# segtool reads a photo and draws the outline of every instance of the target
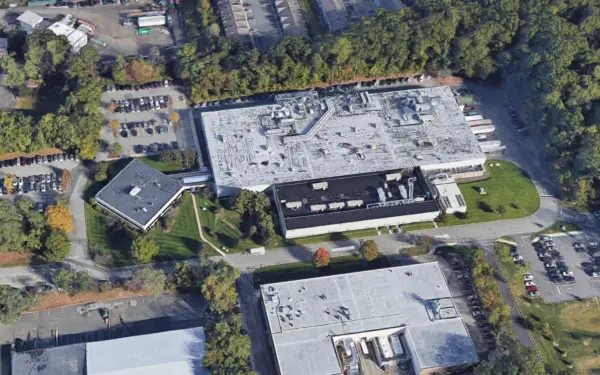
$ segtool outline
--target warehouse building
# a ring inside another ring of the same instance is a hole
[[[82,31],[73,28],[62,22],[54,22],[48,29],[58,36],[65,36],[71,46],[73,52],[78,53],[82,48],[86,46],[88,42],[88,38],[86,34]]]
[[[97,203],[137,229],[145,231],[152,227],[157,221],[182,194],[185,186],[178,180],[172,178],[136,159],[134,159],[126,166],[102,189],[95,196]]]
[[[242,189],[263,191],[275,184],[322,179],[367,173],[382,173],[400,168],[419,168],[426,173],[460,168],[477,169],[485,162],[485,157],[449,87],[436,87],[379,93],[357,92],[322,98],[314,91],[277,95],[274,104],[203,112],[201,118],[207,149],[218,195],[231,195]]]
[[[277,370],[280,375],[403,374],[423,374],[442,373],[448,370],[463,370],[479,361],[475,347],[454,303],[445,279],[437,262],[435,262],[270,284],[261,285],[262,305],[269,330]]]
[[[189,375],[208,375],[209,371],[201,366],[205,351],[205,334],[202,327],[169,331],[146,335],[126,337],[118,339],[45,348],[22,352],[12,352],[12,375],[162,375],[166,374]]]
[[[417,168],[378,173],[366,174],[274,185],[274,198],[283,234],[286,239],[379,227],[434,220],[439,214],[439,209],[427,181]]]
[[[32,33],[36,30],[41,28],[43,24],[44,19],[37,14],[27,10],[20,15],[17,19],[20,25],[20,29],[24,31],[28,34]]]

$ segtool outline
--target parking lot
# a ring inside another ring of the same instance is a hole
[[[600,279],[592,277],[594,263],[589,251],[590,247],[584,235],[562,235],[550,237],[555,246],[548,248],[552,251],[541,250],[541,245],[532,245],[532,238],[528,236],[514,238],[518,244],[517,248],[519,255],[523,257],[524,262],[530,262],[530,272],[533,276],[538,290],[544,301],[550,303],[598,297],[600,296]],[[573,243],[581,243],[586,249],[579,252],[574,247]],[[543,259],[537,254],[543,251],[551,256]],[[547,267],[546,265],[555,265],[555,267]]]
[[[19,349],[31,349],[34,344],[38,347],[42,347],[52,336],[52,331],[59,329],[60,345],[103,340],[113,338],[159,332],[173,329],[184,328],[202,325],[204,317],[203,310],[204,306],[200,298],[190,298],[169,294],[165,294],[157,298],[153,296],[142,296],[104,302],[114,306],[110,309],[110,331],[104,322],[98,310],[91,311],[86,314],[80,314],[77,310],[77,305],[21,315],[18,321],[13,326],[0,326],[0,339],[3,343],[12,342],[16,340],[25,340],[25,346]]]
[[[80,18],[89,22],[96,26],[96,37],[106,43],[106,47],[98,47],[101,55],[111,57],[118,55],[128,56],[149,55],[150,49],[154,46],[158,46],[164,51],[174,47],[174,42],[171,34],[160,32],[157,28],[151,35],[136,35],[136,30],[135,26],[120,26],[120,20],[124,19],[129,12],[139,9],[140,5],[123,6],[119,4],[108,5],[80,8],[55,8],[37,7],[31,10],[43,17],[48,18],[52,18],[58,15],[72,14],[75,18]],[[10,10],[10,12],[21,12],[26,9],[19,9],[17,10]]]
[[[54,204],[58,195],[62,193],[60,190],[60,178],[62,181],[62,170],[66,169],[70,171],[79,165],[79,161],[73,160],[52,161],[45,163],[27,165],[26,163],[20,166],[7,166],[0,168],[0,178],[2,182],[0,189],[2,192],[1,198],[5,199],[9,198],[13,200],[22,195],[26,196],[37,202],[45,203],[45,205]],[[13,195],[9,196],[4,188],[4,180],[8,174],[16,176],[16,185],[14,186]],[[19,183],[20,179],[22,179],[22,184]]]
[[[136,156],[156,154],[160,149],[182,149],[195,147],[195,140],[190,135],[190,129],[193,125],[188,114],[186,107],[185,97],[180,93],[179,88],[171,86],[138,90],[122,90],[106,92],[103,96],[101,104],[101,110],[106,120],[101,133],[101,138],[109,144],[117,142],[122,146],[122,155]],[[128,111],[123,110],[119,113],[109,111],[109,107],[113,101],[120,103],[127,101],[140,108],[138,112],[128,109]],[[165,104],[164,98],[169,97],[169,104],[162,107],[154,105],[152,110],[147,103],[150,97],[154,103],[157,97],[162,99]],[[110,120],[117,120],[120,124],[119,134],[115,138],[113,129],[109,127]],[[169,115],[176,110],[180,117],[180,123],[175,125],[170,124]],[[142,110],[145,105],[146,110]]]

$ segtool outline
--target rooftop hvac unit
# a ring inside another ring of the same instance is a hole
[[[327,205],[323,204],[318,204],[316,205],[311,205],[310,208],[311,212],[321,212],[326,210],[327,209]]]
[[[376,341],[380,350],[381,357],[385,360],[389,360],[393,358],[394,356],[391,346],[387,337],[377,337]]]
[[[321,182],[317,183],[313,183],[312,185],[312,189],[315,190],[327,190],[328,188],[328,182]]]
[[[129,193],[130,196],[136,196],[141,192],[141,188],[137,186],[134,186]]]
[[[385,175],[386,181],[397,181],[401,180],[402,176],[402,173],[400,172],[396,173],[387,174]]]
[[[329,204],[329,209],[332,210],[336,210],[341,209],[345,207],[345,203],[343,202],[334,202]]]
[[[364,203],[363,200],[351,200],[346,202],[348,207],[350,208],[359,207],[363,206]]]
[[[408,197],[408,195],[406,187],[403,185],[399,185],[399,189],[402,199],[407,199]]]
[[[378,187],[377,190],[378,195],[380,203],[381,202],[385,202],[386,200],[386,196],[384,190],[380,187]]]
[[[302,208],[302,202],[298,201],[293,201],[295,202],[288,202],[285,204],[286,208],[295,210],[300,208],[301,206]]]

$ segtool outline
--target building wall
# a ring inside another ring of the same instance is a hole
[[[408,215],[369,220],[337,224],[315,227],[290,230],[284,229],[284,238],[289,239],[311,236],[329,233],[345,232],[347,231],[374,228],[384,226],[395,225],[399,225],[418,222],[431,221],[439,216],[439,211],[434,212],[412,215]]]
[[[423,171],[427,171],[439,169],[448,169],[462,167],[466,167],[485,163],[486,159],[484,156],[479,158],[461,161],[445,163],[431,164],[423,165],[420,167]]]
[[[135,228],[140,230],[145,231],[152,227],[161,216],[168,210],[175,200],[179,198],[182,194],[182,192],[186,189],[182,187],[161,209],[157,214],[152,217],[150,221],[144,226],[142,226],[122,214],[116,209],[106,204],[101,199],[95,198],[98,204],[112,213]]]

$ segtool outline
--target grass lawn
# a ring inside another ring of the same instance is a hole
[[[399,252],[400,254],[411,257],[426,255],[429,253],[429,249],[425,247],[415,246],[417,247],[412,247],[400,249]]]
[[[524,171],[514,164],[505,161],[489,160],[495,164],[500,163],[499,167],[489,167],[489,162],[486,167],[490,177],[482,181],[459,184],[460,189],[465,199],[468,213],[466,217],[461,217],[457,215],[447,215],[444,221],[437,226],[447,226],[507,219],[519,218],[531,215],[539,209],[540,199],[534,185]],[[478,189],[482,186],[488,194],[481,195]],[[504,209],[504,213],[500,216],[499,209],[501,205]]]
[[[16,106],[17,109],[26,110],[33,110],[35,102],[35,98],[29,97],[17,97],[16,100],[17,103]]]
[[[130,250],[133,239],[137,233],[132,230],[125,228],[116,233],[111,231],[110,226],[116,219],[97,211],[90,205],[86,203],[85,208],[88,242],[93,250],[108,255],[103,262],[104,257],[100,257],[99,263],[108,267],[118,267],[130,265],[134,263],[130,255]],[[163,261],[190,258],[198,255],[202,247],[196,225],[191,198],[184,198],[180,205],[177,217],[172,232],[166,233],[160,228],[153,229],[150,233],[160,248],[159,256],[155,257],[157,261]]]
[[[419,223],[414,223],[406,224],[401,226],[402,230],[406,232],[413,231],[429,229],[431,229],[435,228],[435,226],[433,222],[417,222]]]
[[[160,161],[160,155],[155,155],[153,156],[147,156],[139,157],[138,159],[143,162],[152,167],[164,173],[183,171],[180,165],[176,163],[167,163]]]
[[[580,203],[568,201],[561,201],[560,204],[562,206],[576,211],[582,213],[587,213],[591,211],[594,209],[588,202]]]
[[[536,233],[536,235],[549,234],[561,233],[568,232],[579,231],[582,229],[577,225],[572,223],[561,221],[557,221],[559,222],[555,222],[552,226],[541,231]],[[565,230],[562,229],[563,225],[565,228]]]
[[[347,256],[333,257],[328,267],[315,268],[312,262],[300,262],[269,266],[258,269],[254,272],[254,283],[257,285],[303,279],[324,276],[348,273],[386,267],[390,267],[391,265],[388,259],[382,256],[371,262],[367,262],[361,257],[357,255],[351,255]]]
[[[378,235],[377,231],[375,228],[367,229],[337,233],[332,233],[320,235],[298,238],[285,241],[287,245],[294,246],[313,244],[322,242],[337,241],[347,240],[352,238],[356,238],[374,236]]]
[[[202,224],[205,237],[214,245],[220,248],[224,247],[230,252],[241,252],[253,248],[263,246],[256,242],[251,238],[242,238],[242,219],[240,215],[233,211],[225,210],[224,215],[224,220],[220,220],[216,215],[217,208],[223,207],[218,203],[197,196],[196,200],[198,207],[198,211]],[[206,247],[206,251],[214,252],[211,248]]]
[[[559,348],[567,352],[567,360],[575,364],[575,373],[582,374],[600,374],[600,361],[597,353],[600,351],[600,307],[595,300],[588,300],[549,304],[540,299],[530,299],[526,297],[522,276],[512,261],[508,260],[503,261],[501,257],[497,257],[499,261],[510,288],[527,322],[532,328],[532,333],[534,338],[546,364],[552,369],[552,373],[561,373],[568,370],[560,353],[555,348],[552,342],[557,341]],[[550,329],[550,340],[543,332],[546,322]],[[497,247],[498,252],[501,247]]]

